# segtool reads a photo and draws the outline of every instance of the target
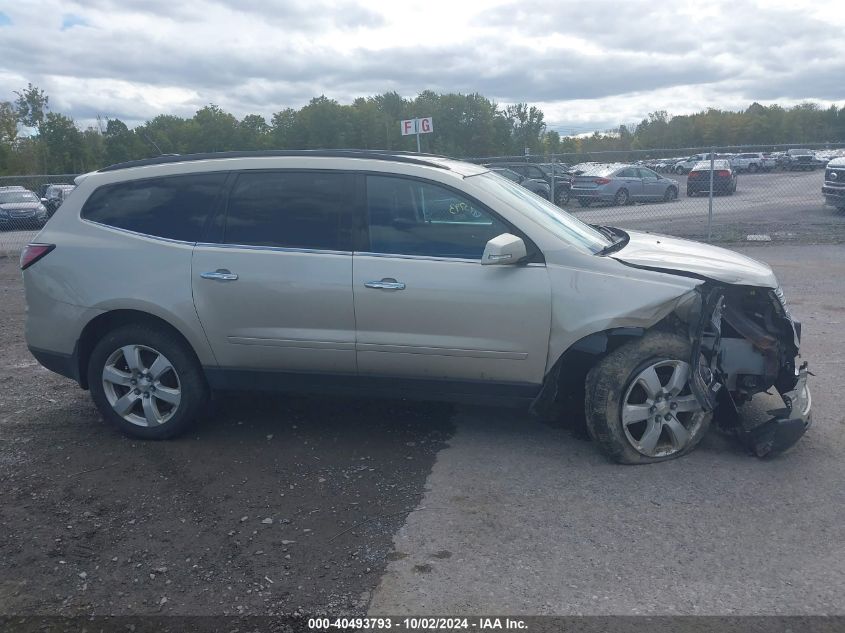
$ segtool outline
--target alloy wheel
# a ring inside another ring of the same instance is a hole
[[[622,402],[621,420],[625,436],[632,447],[640,453],[649,457],[666,457],[685,449],[701,423],[701,405],[689,388],[690,368],[688,363],[677,360],[662,360],[649,365],[637,374],[628,387]]]
[[[161,353],[151,347],[140,345],[126,345],[115,350],[106,361],[102,373],[102,384],[107,400],[116,413],[132,424],[143,427],[155,427],[167,423],[178,410],[181,399],[181,384],[178,374],[170,361]]]

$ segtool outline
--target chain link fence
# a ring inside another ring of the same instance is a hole
[[[845,156],[845,143],[762,145],[694,147],[678,149],[625,150],[545,155],[497,156],[466,159],[500,170],[502,174],[548,197],[583,221],[716,242],[799,240],[817,242],[845,242],[845,211],[827,203],[822,190],[831,173],[827,166],[830,161]]]
[[[0,176],[0,256],[17,254],[32,239],[61,205],[64,199],[72,189],[76,174],[55,174],[51,175]]]
[[[564,207],[582,221],[716,242],[798,240],[816,242],[845,242],[845,210],[825,203],[822,187],[843,186],[845,173],[827,168],[828,161],[845,156],[845,143],[830,144],[706,147],[654,150],[623,150],[572,154],[501,156],[466,159],[489,166]],[[75,174],[0,176],[0,254],[19,253],[58,208],[70,190]],[[828,181],[833,171],[837,171],[835,182]]]

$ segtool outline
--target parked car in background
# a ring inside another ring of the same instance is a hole
[[[36,194],[21,187],[0,187],[0,228],[17,230],[39,228],[47,222],[48,216],[47,210]]]
[[[689,173],[693,169],[695,165],[702,161],[710,161],[710,153],[703,153],[694,155],[676,162],[673,168],[674,173],[683,174]]]
[[[491,167],[490,170],[518,184],[549,201],[551,193],[549,185],[544,180],[528,178],[510,169],[503,167]]]
[[[44,367],[71,378],[88,390],[104,419],[134,438],[165,439],[185,431],[211,404],[212,390],[272,390],[478,402],[490,405],[521,404],[542,415],[583,416],[596,445],[613,461],[635,464],[662,461],[690,453],[706,433],[715,407],[735,408],[759,393],[776,388],[785,405],[750,433],[738,420],[733,429],[759,457],[779,452],[796,443],[810,423],[809,373],[799,356],[801,325],[793,320],[771,267],[731,251],[680,239],[587,224],[482,166],[428,155],[350,150],[165,156],[113,166],[78,178],[79,189],[21,254],[28,348]],[[72,436],[74,429],[56,429],[56,442]]]
[[[737,190],[737,175],[730,162],[724,158],[713,161],[713,193],[731,195]],[[687,176],[687,196],[694,196],[700,193],[710,193],[711,161],[707,160],[697,163]]]
[[[48,213],[48,217],[52,217],[55,212],[61,205],[67,196],[75,189],[75,185],[65,184],[55,184],[49,186],[46,190],[42,202],[46,208]]]
[[[507,162],[497,162],[489,164],[491,168],[495,167],[507,168],[527,178],[534,180],[544,180],[551,189],[552,182],[552,173],[551,168],[547,168],[545,164],[531,163],[520,161],[509,161]],[[565,171],[560,170],[556,173],[554,186],[555,188],[555,203],[559,205],[566,204],[569,199],[569,179],[566,175]]]
[[[665,177],[647,168],[618,163],[597,165],[587,169],[573,177],[570,193],[583,208],[597,202],[625,205],[635,201],[656,200],[670,201],[677,198],[679,185],[677,181]]]
[[[845,157],[832,159],[827,165],[825,171],[825,178],[822,190],[826,204],[836,207],[840,210],[845,211]]]
[[[748,172],[752,173],[761,172],[767,172],[773,170],[776,166],[776,161],[765,154],[756,152],[738,154],[731,158],[730,162],[734,170],[738,172]]]
[[[801,170],[806,170],[810,171],[814,169],[818,166],[818,162],[813,151],[808,149],[789,149],[786,153],[784,161],[784,167],[788,170],[792,171]]]

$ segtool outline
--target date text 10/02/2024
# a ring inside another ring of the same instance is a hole
[[[395,629],[408,631],[437,630],[524,630],[528,627],[524,620],[511,618],[489,617],[468,618],[428,617],[410,617],[398,618],[382,617],[360,618],[308,618],[308,628],[315,631],[326,630],[360,630],[364,629],[381,630]]]

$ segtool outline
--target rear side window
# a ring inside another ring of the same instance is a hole
[[[220,193],[226,177],[226,172],[163,177],[110,184],[97,188],[83,206],[82,218],[110,226],[154,236],[189,242],[195,242],[200,240],[206,222]]]
[[[230,244],[345,251],[352,251],[351,239],[353,220],[354,176],[346,173],[278,171],[243,173],[239,176],[229,198],[224,241]]]

